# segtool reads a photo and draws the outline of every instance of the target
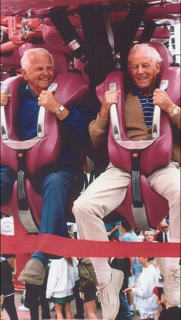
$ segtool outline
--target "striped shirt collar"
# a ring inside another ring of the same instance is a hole
[[[133,84],[132,90],[134,97],[135,95],[139,96],[143,96],[144,95],[142,91],[136,88],[137,87]],[[155,88],[159,88],[159,83],[160,82],[156,81],[155,86]],[[153,92],[151,92],[149,96],[149,98],[152,98],[153,96]]]

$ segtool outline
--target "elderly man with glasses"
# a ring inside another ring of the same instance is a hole
[[[162,231],[158,233],[156,237],[156,241],[161,242],[169,242],[170,235],[169,234],[169,227],[166,221],[162,221],[160,224],[160,228]]]

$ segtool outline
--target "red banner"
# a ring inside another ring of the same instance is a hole
[[[180,243],[139,242],[129,242],[95,241],[75,239],[66,238],[49,234],[33,235],[28,235],[23,235],[9,236],[1,235],[1,252],[5,254],[18,254],[31,253],[35,251],[38,251],[54,255],[73,257],[106,257],[110,258],[113,257],[117,258],[124,257],[144,257],[142,256],[151,257],[180,257]]]

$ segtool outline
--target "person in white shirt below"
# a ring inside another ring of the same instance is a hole
[[[170,240],[169,227],[166,221],[163,220],[160,224],[160,229],[161,227],[162,232],[159,232],[156,237],[156,241],[161,242],[169,242]]]
[[[78,273],[78,266],[77,268],[78,260],[75,258],[70,258],[64,257],[64,258],[51,261],[47,284],[46,294],[46,298],[52,300],[50,301],[54,303],[57,317],[57,319],[64,319],[63,314],[63,310],[65,313],[65,319],[72,319],[72,315],[70,307],[71,301],[74,300],[73,289],[75,285],[75,281],[79,278]]]
[[[155,268],[150,262],[153,258],[143,257],[138,257],[138,262],[143,265],[143,269],[139,278],[138,283],[138,284],[124,290],[124,292],[128,293],[131,292],[134,294],[134,301],[136,305],[136,307],[140,314],[141,318],[141,320],[150,320],[154,319],[154,316],[157,311],[158,307],[158,306],[155,300],[155,296],[153,292],[154,287],[159,285],[158,279],[158,275]]]

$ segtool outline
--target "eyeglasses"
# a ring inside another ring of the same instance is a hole
[[[168,226],[164,226],[160,228],[163,229],[161,230],[166,229],[168,228]]]

